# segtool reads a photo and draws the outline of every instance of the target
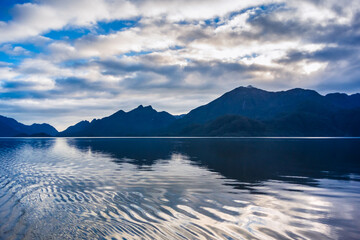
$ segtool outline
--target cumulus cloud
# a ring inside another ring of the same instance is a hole
[[[20,46],[13,46],[10,44],[6,44],[0,47],[0,52],[2,52],[8,55],[13,56],[30,55],[30,52],[22,47]]]

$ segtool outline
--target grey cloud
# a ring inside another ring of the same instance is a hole
[[[248,32],[245,36],[253,40],[260,39],[264,42],[272,41],[278,41],[284,39],[288,39],[297,38],[301,36],[300,34],[308,33],[309,29],[310,22],[305,23],[297,21],[296,19],[280,20],[275,18],[271,15],[267,14],[263,14],[253,19],[249,22],[253,29],[260,29],[256,32]]]
[[[272,70],[272,68],[267,67],[255,64],[249,65],[242,64],[240,63],[234,62],[210,61],[212,62],[204,61],[193,61],[190,65],[184,68],[184,71],[188,72],[192,72],[196,71],[203,74],[213,76],[219,77],[225,73],[227,72],[250,73],[256,71],[265,71]]]
[[[203,39],[208,39],[212,37],[210,34],[205,31],[207,29],[195,28],[188,31],[178,37],[178,40],[185,44],[192,42],[196,40]]]
[[[116,75],[128,72],[136,72],[140,71],[145,72],[149,72],[149,71],[161,74],[165,74],[170,72],[176,70],[176,66],[164,66],[152,65],[148,65],[141,63],[129,63],[122,61],[116,61],[106,60],[104,61],[97,61],[98,64],[104,68],[103,73],[112,75]]]
[[[228,32],[224,34],[223,38],[226,38],[222,41],[217,40],[217,43],[236,45],[238,44],[250,42],[258,42],[259,44],[267,42],[277,42],[293,40],[300,40],[305,43],[335,43],[341,45],[358,46],[360,42],[360,32],[358,31],[360,28],[360,12],[355,13],[350,23],[346,24],[330,21],[325,23],[323,22],[316,22],[308,20],[304,21],[299,19],[295,14],[293,18],[285,19],[276,17],[276,14],[280,14],[287,11],[291,11],[294,9],[280,8],[270,13],[263,13],[248,19],[248,23],[250,26],[250,30]],[[336,5],[337,9],[336,13],[341,17],[343,12],[342,7]],[[213,39],[207,38],[211,41],[218,39],[213,37]],[[200,39],[202,34],[197,33]]]
[[[49,73],[49,70],[45,68],[43,67],[45,66],[33,66],[29,67],[19,66],[14,66],[13,69],[15,71],[18,73],[20,73],[26,75],[30,75],[39,74],[37,75]]]
[[[174,89],[181,89],[185,90],[195,88],[192,84],[186,81],[190,75],[197,80],[202,81],[202,83],[197,85],[196,89],[203,89],[218,88],[226,82],[233,84],[235,86],[241,82],[248,82],[249,80],[254,78],[253,73],[268,72],[278,73],[283,72],[279,69],[255,64],[249,65],[241,64],[236,62],[230,63],[219,61],[191,61],[186,66],[158,64],[155,62],[151,62],[149,56],[145,56],[139,58],[137,64],[131,64],[118,60],[97,61],[96,63],[100,65],[103,70],[103,74],[107,74],[117,76],[125,75],[129,73],[133,73],[131,77],[127,77],[120,82],[119,84],[126,89],[135,89],[139,90],[146,89]]]
[[[59,78],[55,80],[55,86],[53,89],[45,90],[39,90],[35,88],[39,85],[34,82],[21,81],[19,80],[15,82],[13,81],[3,82],[1,85],[3,91],[0,95],[0,99],[48,99],[71,98],[76,98],[80,99],[89,98],[95,98],[104,97],[105,94],[109,97],[117,95],[121,92],[121,87],[115,88],[114,89],[113,85],[109,86],[104,82],[100,81],[93,81],[83,78],[71,77],[66,78]],[[81,96],[77,97],[73,95],[80,92]]]
[[[357,51],[353,51],[355,50],[351,48],[335,47],[327,47],[320,50],[313,52],[300,51],[296,50],[292,50],[288,51],[285,57],[276,61],[279,63],[282,63],[287,64],[297,62],[304,60],[309,60],[318,61],[329,62],[341,60],[349,60],[351,56],[357,54]]]
[[[90,98],[97,98],[100,94],[102,98],[104,93],[110,97],[115,95],[120,92],[120,88],[114,88],[113,85],[109,86],[106,82],[102,81],[92,81],[88,79],[84,78],[70,77],[65,78],[59,78],[55,80],[55,88],[49,91],[49,94],[57,95],[59,97],[69,97],[75,93],[81,93],[84,95],[80,98],[92,97]]]
[[[358,31],[360,28],[360,13],[358,12],[353,16],[352,21],[348,24],[329,23],[325,26],[313,26],[312,30],[308,32],[310,33],[306,37],[314,42],[325,43],[335,43],[344,46],[360,46],[360,32]]]

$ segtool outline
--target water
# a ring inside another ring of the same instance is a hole
[[[135,139],[0,139],[0,239],[286,239],[360,239],[360,139]]]

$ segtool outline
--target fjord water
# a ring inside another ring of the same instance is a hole
[[[0,139],[0,239],[360,239],[360,139],[257,139],[225,138],[221,139],[181,138],[131,138],[25,139]]]

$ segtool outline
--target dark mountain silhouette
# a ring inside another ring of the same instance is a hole
[[[95,119],[91,121],[82,121],[60,133],[56,136],[180,136],[360,136],[360,94],[349,95],[341,93],[332,93],[324,96],[312,90],[296,88],[286,91],[271,92],[248,86],[250,87],[239,87],[223,95],[207,104],[194,109],[184,115],[174,116],[166,112],[158,112],[150,106],[144,107],[142,105],[128,112],[119,111],[110,116],[100,119]],[[22,124],[13,119],[0,117],[0,136],[40,136],[53,135],[57,133],[56,129],[46,124],[35,124],[28,126]]]
[[[180,135],[193,136],[266,136],[266,125],[262,122],[245,117],[241,116],[231,115],[225,115],[203,124],[190,124],[180,130]]]
[[[95,119],[90,122],[86,121],[83,121],[67,129],[59,134],[61,136],[147,136],[156,135],[163,129],[167,127],[177,118],[166,112],[158,112],[150,106],[144,107],[141,105],[127,113],[121,110],[110,116],[100,119]]]
[[[270,92],[252,87],[240,87],[226,93],[208,104],[199,107],[189,112],[187,115],[173,123],[164,133],[169,135],[214,136],[360,136],[360,96],[359,94],[349,95],[336,93],[323,96],[315,91],[297,88],[286,91],[274,92]]]
[[[272,92],[250,87],[240,87],[226,93],[208,104],[199,107],[180,117],[171,115],[165,112],[158,113],[151,106],[145,107],[141,106],[127,113],[121,110],[108,117],[90,122],[83,121],[69,128],[60,134],[60,136],[360,136],[360,94],[349,95],[338,93],[334,93],[324,96],[312,90],[296,88],[286,91]]]
[[[74,136],[81,135],[81,133],[85,132],[87,128],[91,125],[89,121],[84,120],[74,125],[69,127],[64,131],[59,134],[61,136]]]
[[[311,107],[315,104],[319,107],[325,107],[326,109],[328,103],[325,98],[313,90],[295,89],[278,92],[270,92],[252,87],[240,87],[226,93],[208,104],[199,107],[191,111],[181,121],[195,123],[204,123],[225,115],[238,115],[254,119],[263,120],[270,119],[293,112],[301,108],[305,109]]]
[[[330,93],[332,94],[327,94],[325,97],[327,100],[337,107],[347,109],[359,108],[360,106],[360,95],[359,93],[351,95],[350,96],[346,94],[342,93]]]
[[[2,116],[0,116],[0,137],[5,137],[26,136],[55,136],[59,133],[58,132],[55,128],[48,124],[42,123],[44,124],[39,124],[25,125],[16,121],[15,119],[10,118]]]

